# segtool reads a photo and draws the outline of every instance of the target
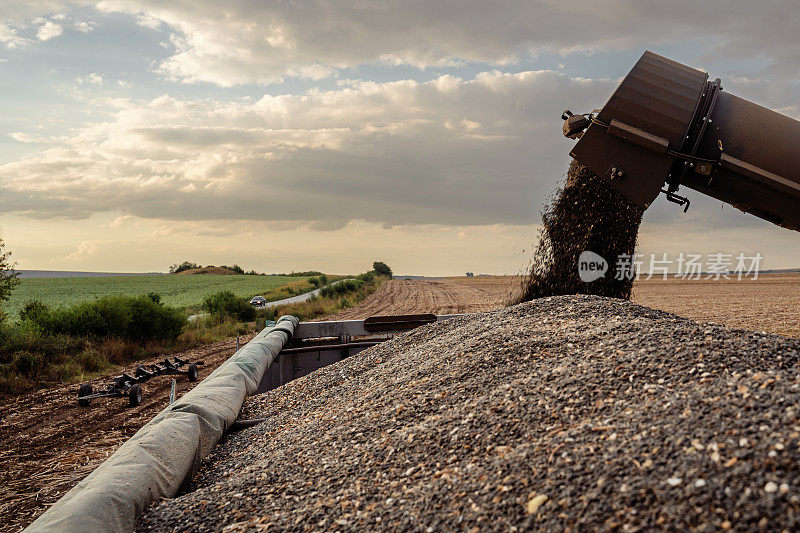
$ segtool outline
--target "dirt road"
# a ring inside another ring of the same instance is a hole
[[[31,522],[103,461],[150,419],[167,406],[171,384],[171,376],[161,376],[144,383],[144,401],[138,408],[127,408],[127,398],[95,399],[89,408],[80,408],[76,402],[78,385],[72,384],[45,389],[0,402],[0,492],[0,532],[17,531]],[[236,338],[175,354],[194,361],[203,360],[206,364],[198,368],[200,381],[235,352]],[[177,396],[184,394],[195,385],[182,376],[177,376]],[[94,389],[104,388],[109,378],[105,377],[92,381]],[[241,336],[241,340],[246,343],[250,337]]]

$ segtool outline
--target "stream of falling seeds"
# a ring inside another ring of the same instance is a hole
[[[548,296],[575,294],[587,294],[626,299],[631,299],[633,277],[616,275],[617,258],[623,254],[633,255],[636,246],[638,231],[644,210],[631,202],[584,166],[573,160],[569,168],[566,183],[550,204],[545,206],[542,215],[543,225],[533,257],[530,271],[523,281],[522,289],[515,303]],[[581,253],[588,250],[602,256],[609,266],[604,276],[587,284],[579,278],[578,260]]]

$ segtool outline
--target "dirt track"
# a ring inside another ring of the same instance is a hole
[[[76,403],[78,385],[74,384],[50,388],[23,395],[0,403],[0,484],[3,488],[0,495],[0,531],[17,531],[31,522],[103,461],[150,419],[168,405],[171,376],[161,376],[143,384],[144,400],[138,408],[127,408],[127,398],[95,399],[89,408],[80,408]],[[198,368],[200,381],[235,352],[236,338],[176,354],[194,361],[203,360],[206,364]],[[177,377],[177,396],[182,395],[195,385],[182,376]],[[109,378],[105,377],[92,381],[94,389],[104,388]],[[246,342],[250,338],[242,336],[241,341]]]

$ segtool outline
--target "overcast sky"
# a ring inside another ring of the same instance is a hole
[[[158,271],[186,259],[205,264],[234,263],[268,272],[315,269],[342,273],[364,271],[375,258],[388,262],[396,272],[430,275],[521,272],[535,238],[540,207],[562,179],[572,141],[562,138],[560,115],[565,108],[586,112],[602,105],[645,48],[722,77],[725,90],[800,119],[800,11],[793,1],[571,1],[371,1],[139,0],[77,1],[43,0],[0,4],[0,234],[23,269]],[[800,267],[800,236],[687,190],[693,205],[687,214],[660,198],[646,214],[640,240],[642,253],[762,253],[766,267]]]

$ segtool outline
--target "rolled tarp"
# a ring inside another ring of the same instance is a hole
[[[291,337],[299,321],[293,316],[283,316],[276,323],[266,328],[193,389],[165,409],[144,426],[110,457],[65,495],[25,530],[31,532],[127,532],[133,529],[138,515],[153,501],[174,496],[184,482],[237,418],[245,397],[255,392],[264,373]]]

